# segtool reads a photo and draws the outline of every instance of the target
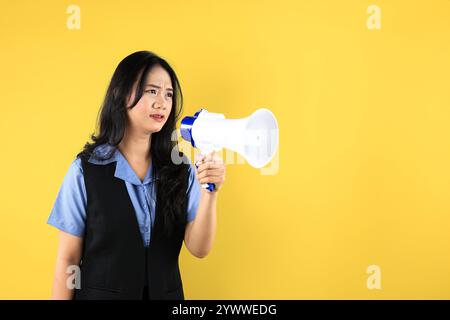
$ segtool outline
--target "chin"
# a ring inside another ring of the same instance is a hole
[[[153,127],[146,128],[146,131],[149,133],[156,133],[160,131],[162,131],[160,130],[164,127],[162,126],[151,126]]]

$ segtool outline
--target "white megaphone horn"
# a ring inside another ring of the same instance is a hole
[[[251,166],[257,168],[263,167],[271,161],[278,147],[278,126],[276,118],[270,110],[263,108],[257,110],[248,117],[240,119],[226,119],[223,114],[209,112],[205,109],[201,109],[192,116],[184,117],[181,122],[181,134],[184,140],[188,141],[204,155],[214,151],[218,151],[223,148],[232,150],[242,155]],[[214,191],[215,185],[210,183],[202,186],[210,191]]]

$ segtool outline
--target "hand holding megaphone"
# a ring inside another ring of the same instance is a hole
[[[194,162],[196,166],[197,170],[197,176],[198,180],[203,187],[209,191],[218,191],[223,183],[225,179],[225,174],[226,168],[223,161],[221,157],[217,155],[215,151],[206,155],[200,154],[196,154]],[[207,187],[210,186],[210,188]]]
[[[270,162],[275,153],[278,146],[278,127],[276,119],[272,112],[267,109],[258,109],[253,114],[248,117],[240,119],[226,119],[223,114],[211,113],[204,109],[201,109],[192,116],[184,117],[181,122],[181,134],[184,139],[192,144],[192,146],[199,149],[202,155],[207,155],[214,151],[219,151],[223,148],[229,149],[242,155],[250,165],[256,168],[261,168]],[[202,187],[210,191],[214,191],[215,187],[214,183],[202,184]]]

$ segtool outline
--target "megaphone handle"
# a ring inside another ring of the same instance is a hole
[[[216,188],[215,184],[213,183],[206,183],[201,185],[202,187],[203,188],[209,191],[209,192],[213,192]],[[210,147],[205,147],[207,148],[202,148],[200,149],[200,153],[205,156],[210,152],[212,152],[214,149]],[[196,162],[195,164],[198,170],[198,166]]]
[[[215,189],[215,184],[213,183],[206,183],[201,185],[202,187],[202,188],[206,189],[211,192],[213,192]],[[198,169],[198,166],[199,165],[195,164],[197,169]]]

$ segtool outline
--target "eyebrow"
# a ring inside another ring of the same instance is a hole
[[[148,86],[153,87],[159,89],[161,89],[161,87],[153,84],[148,84],[145,86],[150,87]],[[168,88],[165,90],[172,91],[174,90],[172,88]]]

